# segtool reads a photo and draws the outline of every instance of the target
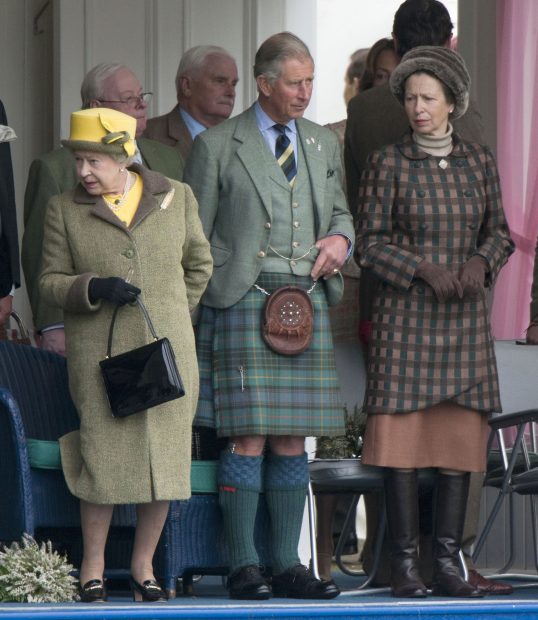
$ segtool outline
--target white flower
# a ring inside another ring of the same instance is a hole
[[[0,552],[0,601],[9,602],[40,602],[51,603],[72,601],[76,599],[76,580],[71,574],[73,566],[67,562],[66,558],[53,551],[51,542],[42,542],[40,546],[30,535],[24,534],[21,545],[14,543],[8,548],[4,547]]]

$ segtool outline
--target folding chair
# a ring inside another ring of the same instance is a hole
[[[477,560],[505,500],[509,501],[509,556],[502,568],[490,577],[495,578],[507,578],[536,581],[536,577],[525,574],[508,572],[515,560],[515,522],[513,494],[531,495],[531,516],[534,546],[534,562],[538,572],[537,514],[535,494],[538,494],[538,457],[534,432],[534,423],[538,421],[538,409],[531,409],[495,416],[489,422],[491,429],[488,445],[488,455],[495,454],[493,447],[496,439],[498,444],[502,467],[488,467],[485,485],[499,489],[493,506],[488,515],[483,529],[478,538],[473,555],[473,561]],[[511,450],[507,447],[505,432],[510,429],[516,432]],[[527,436],[530,437],[530,451],[527,441]]]

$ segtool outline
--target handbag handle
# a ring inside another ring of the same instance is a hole
[[[20,339],[17,339],[17,341],[26,341],[30,344],[30,334],[25,325],[22,319],[16,311],[12,310],[9,316],[14,319],[17,324],[20,335]],[[0,341],[8,340],[8,333],[6,329],[5,324],[0,324]]]
[[[11,316],[15,321],[16,322],[21,335],[22,340],[23,339],[30,339],[30,336],[28,331],[22,319],[16,311],[12,311]]]
[[[144,304],[141,299],[137,296],[135,300],[144,317],[147,324],[154,340],[157,341],[158,337],[148,312]],[[106,359],[110,358],[111,354],[113,334],[117,314],[121,306],[117,305],[113,313],[109,330],[107,349]]]

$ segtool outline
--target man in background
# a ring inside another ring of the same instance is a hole
[[[177,104],[169,113],[149,120],[144,136],[177,148],[183,160],[188,157],[194,138],[203,131],[220,123],[230,117],[234,107],[236,86],[239,80],[235,60],[225,49],[215,46],[205,45],[191,48],[184,53],[180,61],[175,80],[177,97]]]

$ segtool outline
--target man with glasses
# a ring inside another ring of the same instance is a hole
[[[204,130],[220,123],[229,118],[233,110],[235,99],[235,89],[239,79],[235,60],[224,48],[212,45],[199,45],[188,50],[182,55],[178,68],[175,81],[178,104],[168,114],[149,119],[144,136],[177,148],[183,160],[187,159],[195,137]]]
[[[22,263],[32,310],[34,326],[41,336],[41,348],[65,355],[65,342],[62,311],[45,303],[39,294],[38,280],[41,269],[41,259],[45,213],[48,202],[51,197],[73,188],[77,182],[74,158],[67,149],[59,148],[41,156],[32,162],[29,172],[24,201],[24,221],[25,227],[22,245]],[[173,148],[141,137],[146,127],[148,102],[153,93],[145,92],[135,74],[123,64],[103,64],[96,66],[87,73],[81,85],[82,108],[107,107],[123,112],[135,118],[137,122],[136,135],[137,150],[134,161],[176,180],[182,180],[183,166],[179,153]]]

